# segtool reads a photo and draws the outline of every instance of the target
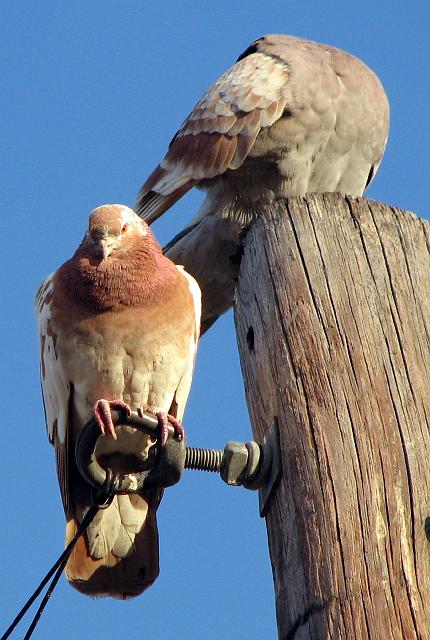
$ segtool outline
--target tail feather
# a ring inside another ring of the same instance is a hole
[[[191,188],[196,184],[196,181],[182,175],[176,175],[175,172],[168,171],[158,165],[146,181],[139,191],[135,208],[136,213],[141,217],[149,224],[153,222],[157,219]]]
[[[135,209],[136,213],[149,224],[153,223],[156,220],[167,210],[190,189],[194,186],[195,183],[190,181],[180,187],[168,195],[162,195],[154,191],[139,193]]]
[[[129,525],[122,523],[111,549],[102,557],[94,557],[90,552],[89,537],[94,540],[99,536],[109,538],[111,533],[107,531],[111,518],[103,522],[104,511],[98,513],[99,518],[89,536],[85,534],[79,539],[69,559],[65,570],[66,576],[71,585],[84,594],[96,597],[108,596],[121,599],[136,597],[152,584],[159,574],[158,533],[156,519],[156,510],[158,502],[158,491],[148,496],[116,496],[115,501],[119,498],[132,498],[128,507],[122,510],[126,521],[129,520]],[[73,516],[68,519],[66,530],[66,546],[76,533],[79,523],[77,517]],[[117,513],[122,512],[116,504],[115,509]],[[105,542],[107,548],[111,543]],[[139,516],[136,520],[136,510]],[[135,523],[141,521],[140,526]],[[134,510],[134,516],[130,509]]]

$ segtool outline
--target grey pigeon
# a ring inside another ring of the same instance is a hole
[[[376,75],[359,59],[337,48],[286,35],[267,35],[257,40],[238,58],[237,62],[208,89],[174,137],[165,156],[140,189],[136,211],[148,223],[153,222],[194,185],[206,191],[206,197],[197,215],[164,249],[167,256],[194,276],[202,290],[202,333],[232,305],[240,261],[242,233],[256,215],[279,198],[310,193],[336,192],[359,196],[371,182],[379,166],[387,140],[389,124],[389,104],[384,90]]]

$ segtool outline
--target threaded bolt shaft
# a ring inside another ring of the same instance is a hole
[[[220,450],[204,449],[203,448],[187,447],[186,450],[185,468],[189,469],[212,472],[220,472],[223,460],[224,452]]]

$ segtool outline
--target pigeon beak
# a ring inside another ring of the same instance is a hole
[[[115,241],[111,238],[107,237],[109,238],[101,238],[99,241],[100,252],[103,256],[103,260],[107,259],[108,257],[112,252],[115,247]]]

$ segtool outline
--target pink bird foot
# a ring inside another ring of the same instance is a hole
[[[160,442],[161,446],[165,445],[167,441],[169,432],[169,425],[173,427],[175,435],[177,436],[179,440],[183,439],[185,432],[183,426],[179,420],[173,416],[160,411],[161,412],[156,412],[156,414],[160,428]]]
[[[98,399],[94,405],[93,410],[94,416],[102,434],[108,433],[115,441],[117,437],[113,423],[111,413],[111,409],[124,409],[129,417],[131,414],[131,410],[128,404],[127,404],[121,400],[108,401],[104,399]]]

